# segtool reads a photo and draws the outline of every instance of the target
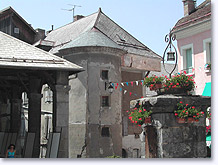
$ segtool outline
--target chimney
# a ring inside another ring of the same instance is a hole
[[[34,30],[36,31],[36,33],[34,41],[35,42],[39,41],[41,38],[43,40],[45,37],[45,30],[43,29],[38,28]]]
[[[50,30],[46,32],[46,36],[52,31],[54,30],[54,25],[51,25],[51,30]]]
[[[77,15],[75,16],[74,17],[74,22],[84,17],[83,15]]]
[[[195,9],[196,5],[196,0],[182,0],[184,5],[184,16],[190,15]]]

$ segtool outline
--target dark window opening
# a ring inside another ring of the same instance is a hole
[[[77,158],[81,158],[81,155],[77,155]]]
[[[109,107],[109,96],[102,96],[102,107]]]
[[[102,79],[104,80],[108,80],[108,70],[102,70],[101,75]]]
[[[101,131],[102,138],[103,137],[109,137],[110,135],[109,127],[103,127]]]
[[[128,157],[127,153],[125,149],[122,149],[122,158],[127,158]]]
[[[139,134],[135,134],[135,138],[139,138]]]

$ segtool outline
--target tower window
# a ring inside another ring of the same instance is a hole
[[[104,80],[108,80],[108,70],[102,70],[101,73],[101,78]]]
[[[109,96],[102,96],[102,98],[101,103],[102,107],[109,107]]]
[[[109,127],[103,127],[101,131],[101,136],[104,137],[109,137],[110,135]]]

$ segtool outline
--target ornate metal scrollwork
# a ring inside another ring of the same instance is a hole
[[[169,75],[170,78],[172,74],[176,68],[178,59],[178,57],[177,53],[176,48],[173,44],[172,41],[175,41],[176,37],[175,33],[174,35],[171,29],[169,33],[169,35],[168,33],[165,37],[165,42],[168,43],[166,48],[165,49],[163,56],[163,65],[165,70]],[[174,51],[173,53],[171,49],[173,48],[175,52],[175,65],[171,72],[168,72],[166,69],[164,61],[165,61],[165,55],[167,54],[174,53]],[[170,52],[166,53],[169,48],[170,50]]]

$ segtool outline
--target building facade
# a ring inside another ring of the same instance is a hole
[[[12,36],[30,44],[33,44],[39,40],[45,38],[45,30],[39,29],[33,29],[33,27],[22,18],[11,6],[0,11],[0,31],[1,31]]]
[[[49,33],[45,39],[35,45],[36,46],[42,48],[50,43],[55,43],[50,48],[50,52],[58,56],[62,57],[79,65],[84,68],[84,72],[78,75],[78,78],[72,77],[69,78],[71,87],[70,94],[70,110],[69,123],[70,145],[69,144],[70,152],[69,157],[73,158],[88,157],[92,158],[112,156],[113,155],[122,156],[122,153],[129,152],[128,157],[140,157],[140,141],[137,134],[135,136],[135,130],[141,130],[128,122],[128,115],[125,111],[129,109],[129,101],[144,95],[142,84],[136,88],[131,85],[120,86],[122,82],[139,81],[143,80],[146,71],[160,71],[162,58],[132,36],[107,16],[99,8],[99,11],[86,17],[80,17],[80,19],[54,30]],[[110,83],[114,84],[114,89],[112,93],[107,90]],[[123,90],[128,91],[134,91],[134,95],[128,94],[124,94]],[[131,141],[135,141],[136,146],[129,146]]]
[[[178,71],[187,71],[187,74],[193,75],[195,80],[196,84],[195,94],[202,95],[204,89],[207,82],[211,82],[211,63],[212,51],[211,47],[212,43],[211,28],[211,0],[206,0],[198,6],[196,6],[196,1],[192,0],[183,0],[184,6],[184,17],[179,20],[174,27],[173,31],[176,35],[178,50],[179,57],[178,62]]]

